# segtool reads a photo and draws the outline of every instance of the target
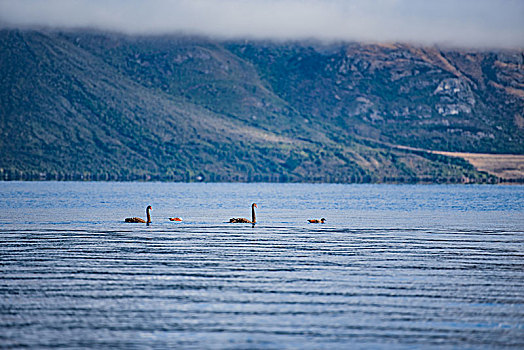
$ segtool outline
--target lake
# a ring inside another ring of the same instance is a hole
[[[0,312],[0,348],[59,348],[296,349],[487,349],[524,347],[524,186],[428,185],[246,184],[77,182],[0,182]],[[257,225],[227,223],[230,217],[250,217],[252,202],[258,203]],[[137,216],[145,219],[145,206],[152,205],[152,225],[128,224],[123,218]],[[326,224],[308,224],[306,219],[326,217]],[[183,218],[182,223],[167,220],[174,215]]]

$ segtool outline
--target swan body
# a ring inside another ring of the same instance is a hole
[[[321,218],[320,220],[316,219],[308,219],[307,221],[310,223],[320,223],[324,224],[326,220],[325,218]]]
[[[147,221],[144,220],[140,218],[136,217],[129,218],[125,218],[125,222],[130,223],[144,223],[148,224],[152,222],[151,220],[150,211],[153,208],[150,206],[151,205],[147,206],[146,211]]]
[[[147,222],[143,219],[138,217],[133,217],[131,218],[127,218],[126,217],[125,222],[130,223],[145,223]]]
[[[255,208],[259,208],[258,207],[256,203],[253,203],[251,207],[252,207],[252,220],[250,220],[246,218],[232,218],[228,221],[231,223],[247,223],[256,224],[256,221]]]
[[[182,219],[177,217],[173,218],[169,218],[170,221],[180,221],[178,222],[182,221]]]
[[[231,218],[229,222],[232,223],[253,223],[252,221],[246,218]]]

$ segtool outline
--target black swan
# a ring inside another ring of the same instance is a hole
[[[228,221],[231,223],[247,223],[256,224],[256,221],[255,208],[259,208],[258,207],[256,203],[253,203],[252,206],[252,220],[251,220],[244,218],[232,218]]]
[[[151,211],[152,207],[150,206],[151,205],[147,206],[146,211],[147,221],[145,221],[142,219],[137,217],[127,218],[126,217],[125,222],[130,223],[144,223],[148,224],[151,223],[150,209]]]

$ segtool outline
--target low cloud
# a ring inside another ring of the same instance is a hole
[[[324,40],[337,40],[379,42],[406,42],[474,47],[501,47],[524,48],[524,0],[437,0],[433,1],[409,0],[146,0],[0,0],[0,26],[5,27],[21,27],[42,26],[62,28],[93,28],[135,34],[154,34],[177,33],[196,34],[228,38],[254,38],[284,40],[314,38]]]

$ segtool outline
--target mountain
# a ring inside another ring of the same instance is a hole
[[[172,36],[141,37],[91,31],[1,30],[0,35],[0,176],[4,179],[129,179],[232,181],[419,182],[498,182],[499,178],[475,169],[467,160],[427,151],[467,152],[524,155],[524,73],[523,54],[519,51],[446,50],[405,45],[369,45],[354,43],[219,41],[200,37]]]

